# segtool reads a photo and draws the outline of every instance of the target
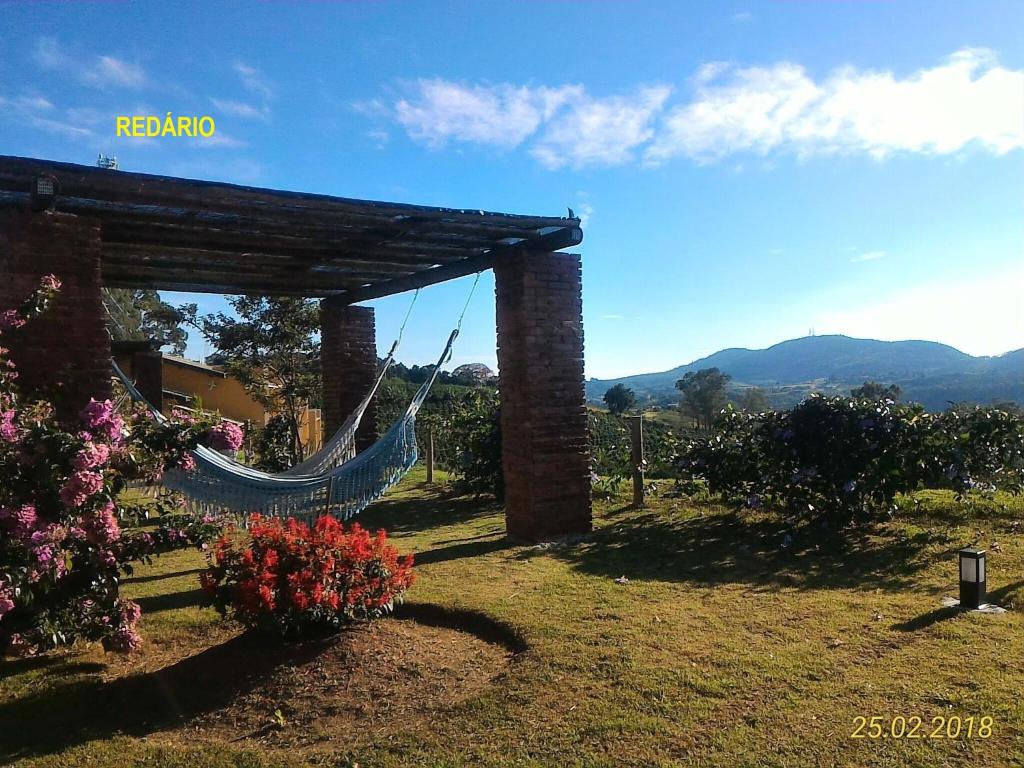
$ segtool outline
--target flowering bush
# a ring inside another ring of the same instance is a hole
[[[133,562],[149,563],[160,554],[192,547],[205,551],[212,542],[221,535],[229,520],[229,515],[206,513],[200,516],[183,511],[182,498],[177,494],[165,491],[149,503],[122,506],[119,511],[122,518],[130,521],[134,530],[123,530],[116,548],[117,557],[123,572],[130,574],[134,571]],[[156,518],[143,529],[142,525],[150,522],[151,518]]]
[[[207,430],[204,436],[204,443],[214,450],[235,452],[240,449],[244,441],[244,435],[241,427],[232,422],[223,421]]]
[[[295,520],[265,519],[253,514],[247,534],[231,527],[214,547],[209,570],[201,575],[201,584],[222,616],[229,612],[243,624],[292,638],[311,631],[331,631],[353,621],[373,619],[389,613],[413,582],[413,556],[400,557],[382,530],[372,536],[356,523],[347,530],[333,517],[323,516],[311,527]]]
[[[156,479],[168,468],[179,466],[211,425],[205,421],[189,424],[174,421],[159,425],[139,409],[121,415],[110,401],[90,401],[73,423],[61,423],[46,401],[24,402],[15,386],[17,372],[5,349],[0,348],[0,653],[32,653],[79,639],[101,640],[108,649],[127,651],[138,647],[139,606],[118,597],[118,579],[122,550],[121,516],[115,500],[129,479]],[[57,279],[49,276],[20,308],[0,312],[0,333],[20,327],[44,310],[61,285]]]
[[[960,409],[939,414],[926,413],[921,406],[898,404],[890,400],[813,396],[789,411],[755,414],[725,409],[708,438],[690,442],[682,452],[679,468],[684,491],[699,480],[712,492],[751,507],[771,504],[803,518],[827,520],[839,525],[893,511],[896,495],[924,488],[952,488],[961,499],[969,490],[989,491],[999,487],[1017,494],[1024,488],[1024,418],[992,407]]]

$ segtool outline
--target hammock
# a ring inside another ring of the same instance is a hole
[[[371,390],[338,432],[318,453],[284,473],[274,475],[251,468],[202,445],[191,452],[197,466],[192,470],[170,470],[162,477],[164,486],[188,496],[202,511],[226,511],[312,519],[328,512],[345,521],[354,516],[396,484],[414,465],[418,457],[415,429],[416,416],[444,364],[450,359],[452,346],[459,332],[458,328],[452,332],[432,374],[419,388],[405,412],[371,447],[354,457],[354,433],[386,370],[382,369]],[[134,400],[144,403],[159,421],[167,420],[141,394],[115,362],[114,371]]]

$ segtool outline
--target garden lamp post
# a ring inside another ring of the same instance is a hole
[[[960,597],[960,607],[975,610],[985,605],[986,595],[986,574],[985,551],[976,547],[967,547],[959,551]]]

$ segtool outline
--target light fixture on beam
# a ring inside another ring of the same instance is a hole
[[[50,209],[54,206],[59,190],[59,184],[57,180],[54,176],[47,174],[41,174],[33,178],[31,192],[31,202],[32,210],[37,211],[41,211]]]

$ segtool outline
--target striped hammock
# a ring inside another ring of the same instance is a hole
[[[164,473],[163,486],[186,495],[202,511],[224,511],[245,514],[256,512],[265,515],[312,520],[324,514],[331,514],[343,520],[350,519],[400,481],[419,458],[415,430],[416,416],[444,364],[450,359],[452,346],[458,334],[456,329],[451,334],[432,374],[419,388],[403,415],[369,448],[355,456],[355,432],[387,369],[380,372],[371,390],[342,427],[317,454],[283,473],[275,474],[258,471],[201,445],[191,452],[196,464],[193,470],[172,470]],[[157,420],[167,419],[147,401],[115,362],[112,369],[133,400],[144,403]]]

